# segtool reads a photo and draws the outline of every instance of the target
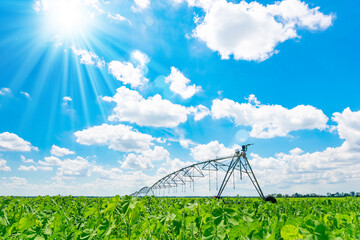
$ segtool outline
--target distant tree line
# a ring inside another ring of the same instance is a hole
[[[325,195],[318,194],[314,193],[306,194],[295,193],[291,195],[287,194],[276,193],[271,195],[275,197],[296,197],[300,198],[309,197],[350,197],[348,196],[356,197],[360,197],[360,192],[356,192],[352,191],[349,193],[340,192],[332,193],[328,193]]]

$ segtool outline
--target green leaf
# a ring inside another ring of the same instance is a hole
[[[93,208],[90,208],[85,212],[84,217],[86,218],[92,215],[96,212],[97,212],[97,209],[95,207],[91,207]],[[105,210],[106,212],[111,211],[110,207],[109,209],[107,208],[109,210]]]
[[[19,222],[18,223],[17,227],[20,232],[22,232],[28,229],[36,224],[34,216],[30,214],[27,215],[21,218]]]
[[[3,217],[0,216],[0,224],[4,226],[7,226],[9,224],[8,220]]]
[[[210,239],[214,239],[215,233],[215,228],[213,226],[209,226],[211,227],[206,228],[203,234],[203,235],[202,239],[206,240]]]
[[[35,240],[45,240],[45,237],[41,235],[37,235],[34,239]]]
[[[215,208],[212,212],[212,216],[214,217],[218,217],[222,215],[223,212],[222,209],[218,208]]]
[[[282,227],[281,232],[281,237],[285,240],[295,240],[299,238],[299,230],[296,226],[290,225],[286,225]]]

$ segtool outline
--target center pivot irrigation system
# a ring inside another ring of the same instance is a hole
[[[235,150],[235,155],[205,161],[187,166],[169,174],[159,180],[150,187],[144,187],[130,195],[135,196],[157,195],[155,193],[163,189],[182,187],[184,189],[187,183],[193,184],[193,190],[195,180],[201,178],[205,177],[207,171],[208,172],[209,180],[209,187],[210,185],[210,172],[216,172],[216,178],[219,171],[223,171],[225,174],[217,194],[214,198],[220,198],[232,175],[235,181],[235,175],[234,170],[239,171],[241,180],[245,174],[248,176],[259,195],[263,200],[273,202],[271,203],[276,203],[276,199],[272,196],[265,197],[256,178],[254,173],[246,156],[247,149],[251,144],[243,145],[241,150]]]

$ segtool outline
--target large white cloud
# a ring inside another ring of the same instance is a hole
[[[288,0],[280,1],[265,6],[255,1],[250,3],[243,1],[239,3],[229,2],[225,0],[211,1],[200,1],[188,0],[189,5],[193,5],[203,7],[205,11],[205,16],[203,20],[194,30],[193,35],[204,42],[211,50],[219,52],[222,59],[228,59],[232,54],[235,59],[264,61],[276,52],[275,48],[278,44],[290,39],[298,37],[297,29],[302,28],[313,30],[323,30],[329,27],[334,19],[333,15],[326,15],[320,12],[318,7],[310,9],[307,4],[298,0]]]
[[[337,147],[329,147],[322,151],[318,151],[310,153],[306,153],[299,148],[292,149],[287,153],[278,153],[271,157],[260,157],[258,154],[250,153],[250,162],[258,178],[260,183],[268,187],[275,186],[274,190],[278,191],[284,187],[286,192],[293,188],[292,192],[299,191],[305,193],[309,193],[309,191],[319,192],[319,185],[323,186],[322,192],[327,191],[333,191],[334,186],[349,186],[341,191],[352,191],[353,184],[360,181],[360,144],[360,119],[360,111],[352,112],[348,107],[341,113],[334,113],[332,119],[338,124],[336,128],[340,138],[345,140],[341,146]]]
[[[153,168],[153,166],[152,162],[155,161],[164,161],[168,159],[169,159],[170,155],[168,151],[162,147],[158,146],[156,146],[152,149],[151,149],[144,151],[140,154],[138,155],[131,153],[126,156],[124,160],[125,161],[119,161],[119,164],[120,162],[122,168],[127,169],[149,169]]]
[[[360,111],[354,112],[351,111],[350,108],[346,108],[342,113],[334,113],[332,119],[333,121],[337,122],[337,131],[340,137],[341,138],[346,140],[350,147],[355,147],[360,148]]]
[[[224,118],[231,118],[237,125],[250,126],[252,129],[250,133],[250,137],[261,138],[272,138],[278,136],[287,136],[289,132],[304,129],[316,129],[323,130],[327,128],[327,124],[328,118],[322,111],[312,106],[306,105],[299,105],[291,109],[288,109],[280,105],[264,105],[257,103],[258,104],[253,104],[254,99],[249,99],[249,103],[238,103],[228,99],[214,99],[211,110],[213,118],[217,119]]]
[[[173,67],[171,67],[171,72],[169,76],[165,77],[165,82],[170,84],[170,90],[175,93],[180,95],[183,99],[187,99],[190,98],[198,92],[199,92],[203,89],[199,86],[194,85],[196,84],[190,85],[190,80],[183,75],[177,68]]]
[[[333,148],[328,148],[323,151],[321,151],[310,153],[303,153],[296,151],[292,151],[288,154],[283,153],[279,153],[272,157],[263,158],[256,154],[250,154],[251,158],[250,162],[258,178],[260,183],[266,186],[277,186],[276,188],[278,192],[281,188],[297,188],[296,185],[304,185],[309,184],[314,185],[314,189],[310,190],[303,188],[302,192],[314,191],[319,185],[338,184],[350,181],[360,181],[360,164],[358,160],[360,157],[360,151],[355,151],[350,149],[346,142],[342,146]],[[350,191],[349,189],[343,190],[346,191]]]
[[[233,155],[235,153],[235,149],[241,148],[237,145],[232,146],[234,147],[229,148],[225,147],[224,144],[220,143],[216,140],[212,141],[207,144],[199,144],[191,148],[190,149],[191,153],[190,154],[195,160],[200,161],[204,161],[217,158],[220,157],[224,157]]]
[[[81,144],[88,145],[106,145],[111,149],[120,151],[125,152],[140,152],[149,149],[154,139],[151,135],[141,133],[129,126],[121,124],[115,125],[101,124],[103,125],[91,127],[87,129],[80,131],[75,132],[74,134],[77,138],[76,141]]]
[[[4,132],[5,133],[0,133],[0,151],[22,151],[27,152],[32,150],[38,150],[37,148],[32,146],[30,142],[26,141],[15,134],[14,133]]]
[[[75,152],[70,150],[66,148],[62,148],[55,145],[53,145],[50,151],[51,154],[55,156],[60,157],[66,155],[70,155],[75,154]]]
[[[188,111],[186,107],[176,104],[174,104],[169,101],[164,99],[158,94],[152,97],[145,99],[136,91],[128,89],[124,86],[117,89],[117,93],[112,97],[103,97],[103,100],[116,103],[116,107],[114,108],[113,113],[109,118],[110,121],[126,121],[136,123],[141,126],[168,127],[175,127],[187,120]]]
[[[90,175],[91,165],[88,161],[88,160],[81,157],[77,157],[76,159],[65,159],[61,164],[57,171],[57,176],[62,178],[73,177],[81,177],[88,176]]]

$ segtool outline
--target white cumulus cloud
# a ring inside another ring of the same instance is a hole
[[[21,158],[22,162],[27,163],[34,163],[34,160],[32,159],[27,159],[25,156],[21,155]]]
[[[88,160],[78,156],[76,159],[65,159],[61,164],[57,171],[57,177],[60,177],[60,179],[68,177],[81,177],[88,176],[90,175],[91,165],[88,161]]]
[[[131,58],[134,62],[138,63],[141,68],[146,68],[146,66],[149,62],[150,60],[148,56],[144,53],[138,50],[134,50],[131,54]]]
[[[0,159],[0,171],[7,171],[5,172],[11,171],[11,168],[10,167],[6,165],[7,161],[3,159]]]
[[[78,49],[74,47],[76,46],[72,46],[71,48],[74,54],[78,56],[80,56],[80,62],[81,64],[90,65],[94,65],[98,67],[99,68],[101,68],[105,66],[105,61],[99,57],[94,53],[90,51],[82,49]]]
[[[203,161],[213,159],[220,157],[224,157],[233,155],[235,153],[235,149],[239,149],[241,147],[237,145],[235,145],[230,148],[225,147],[224,144],[220,143],[216,140],[212,141],[207,144],[199,144],[191,148],[190,149],[191,153],[190,154],[195,160],[199,161]]]
[[[198,121],[211,114],[210,110],[206,107],[200,104],[201,105],[199,105],[195,107],[189,107],[189,112],[193,113],[194,115],[194,120],[197,121]]]
[[[327,127],[328,118],[322,111],[312,106],[306,105],[299,105],[291,109],[288,109],[280,105],[264,105],[257,102],[258,106],[251,103],[253,102],[245,103],[238,103],[228,99],[218,100],[220,99],[214,99],[211,110],[213,118],[217,119],[224,118],[229,118],[233,120],[236,125],[249,126],[252,128],[249,136],[256,138],[272,138],[278,136],[287,136],[289,132],[293,131],[306,129],[310,130],[314,129],[325,130]],[[253,97],[250,101],[254,101]]]
[[[350,108],[346,108],[342,113],[334,113],[332,119],[334,121],[338,124],[336,128],[339,135],[341,139],[345,139],[347,143],[351,147],[353,147],[360,148],[360,111],[354,112],[351,111]]]
[[[101,124],[103,125],[91,127],[87,129],[80,131],[75,132],[74,134],[77,138],[76,141],[81,144],[88,145],[100,145],[107,146],[111,149],[120,151],[125,152],[142,152],[140,151],[148,150],[153,143],[154,138],[150,135],[141,133],[129,126],[121,124],[115,125]]]
[[[22,151],[27,152],[33,150],[38,150],[37,148],[32,146],[30,142],[26,141],[15,134],[14,133],[4,132],[5,133],[0,133],[0,151]]]
[[[51,154],[55,156],[60,157],[66,155],[70,155],[75,154],[75,152],[70,150],[66,148],[62,148],[55,145],[53,145],[50,151]]]
[[[142,11],[144,9],[148,8],[150,4],[150,0],[134,0],[135,5],[133,7],[132,5],[132,10],[135,12]]]
[[[169,84],[170,84],[170,90],[175,93],[180,95],[183,99],[187,99],[192,97],[194,95],[202,90],[203,89],[199,86],[194,85],[196,84],[190,85],[189,85],[191,81],[182,74],[177,68],[173,67],[171,67],[171,72],[169,76],[165,77],[165,82]]]
[[[360,111],[352,112],[348,107],[341,113],[334,113],[332,118],[337,124],[336,128],[340,138],[345,140],[341,146],[337,147],[329,147],[322,151],[318,151],[310,153],[306,153],[298,147],[291,150],[287,153],[278,153],[271,157],[262,157],[257,154],[251,153],[250,163],[253,168],[260,183],[268,187],[275,186],[285,189],[288,193],[291,188],[293,193],[296,191],[308,193],[310,191],[318,191],[318,186],[321,185],[325,188],[335,188],[331,186],[342,186],[343,191],[354,191],[350,187],[344,190],[344,186],[351,186],[360,181],[360,165],[359,161],[360,157]],[[332,190],[322,190],[326,192]],[[308,189],[312,186],[312,190]]]
[[[54,156],[50,156],[48,157],[44,157],[44,161],[39,160],[38,163],[38,164],[48,166],[60,166],[62,163],[62,161],[58,158]]]
[[[113,75],[117,79],[125,84],[129,84],[132,88],[144,86],[149,80],[144,76],[147,71],[146,64],[150,61],[146,54],[143,53],[138,50],[132,51],[131,57],[135,64],[135,67],[133,63],[124,61],[125,62],[117,61],[111,61],[108,66],[109,73]]]
[[[110,102],[115,102],[116,106],[113,110],[113,114],[109,118],[110,121],[125,121],[134,122],[141,126],[168,127],[175,127],[187,120],[188,109],[186,107],[176,104],[174,104],[158,95],[144,99],[137,91],[131,90],[123,86],[117,89],[117,93],[112,97],[103,97],[103,100]]]
[[[275,154],[275,156],[266,158],[261,157],[257,154],[251,153],[250,162],[254,170],[259,181],[266,186],[276,185],[280,188],[287,188],[294,187],[297,185],[303,185],[310,184],[316,187],[320,184],[325,184],[326,187],[329,184],[343,183],[345,181],[360,181],[360,164],[358,160],[360,156],[360,152],[358,151],[351,150],[345,142],[342,146],[333,148],[329,147],[323,151],[319,151],[311,153],[305,153],[299,148],[291,150],[289,154],[281,153]],[[309,190],[305,188],[302,192],[309,192]]]
[[[168,159],[169,159],[170,155],[168,151],[162,147],[156,145],[153,149],[149,149],[137,155],[132,153],[128,154],[124,159],[124,161],[119,161],[119,164],[120,162],[122,168],[127,169],[149,169],[153,168],[153,166],[152,162],[155,161],[164,161]]]
[[[192,35],[205,42],[211,50],[219,52],[222,59],[229,59],[230,55],[234,55],[234,59],[264,61],[278,51],[274,49],[278,44],[290,39],[299,37],[296,31],[301,28],[313,30],[323,30],[331,26],[334,16],[330,14],[326,15],[319,11],[319,7],[311,8],[305,3],[298,0],[285,0],[276,2],[273,4],[263,5],[255,1],[251,2],[242,1],[238,3],[229,2],[225,0],[211,1],[199,1],[189,0],[189,5],[195,5],[204,8],[206,14],[203,20],[194,30]]]

